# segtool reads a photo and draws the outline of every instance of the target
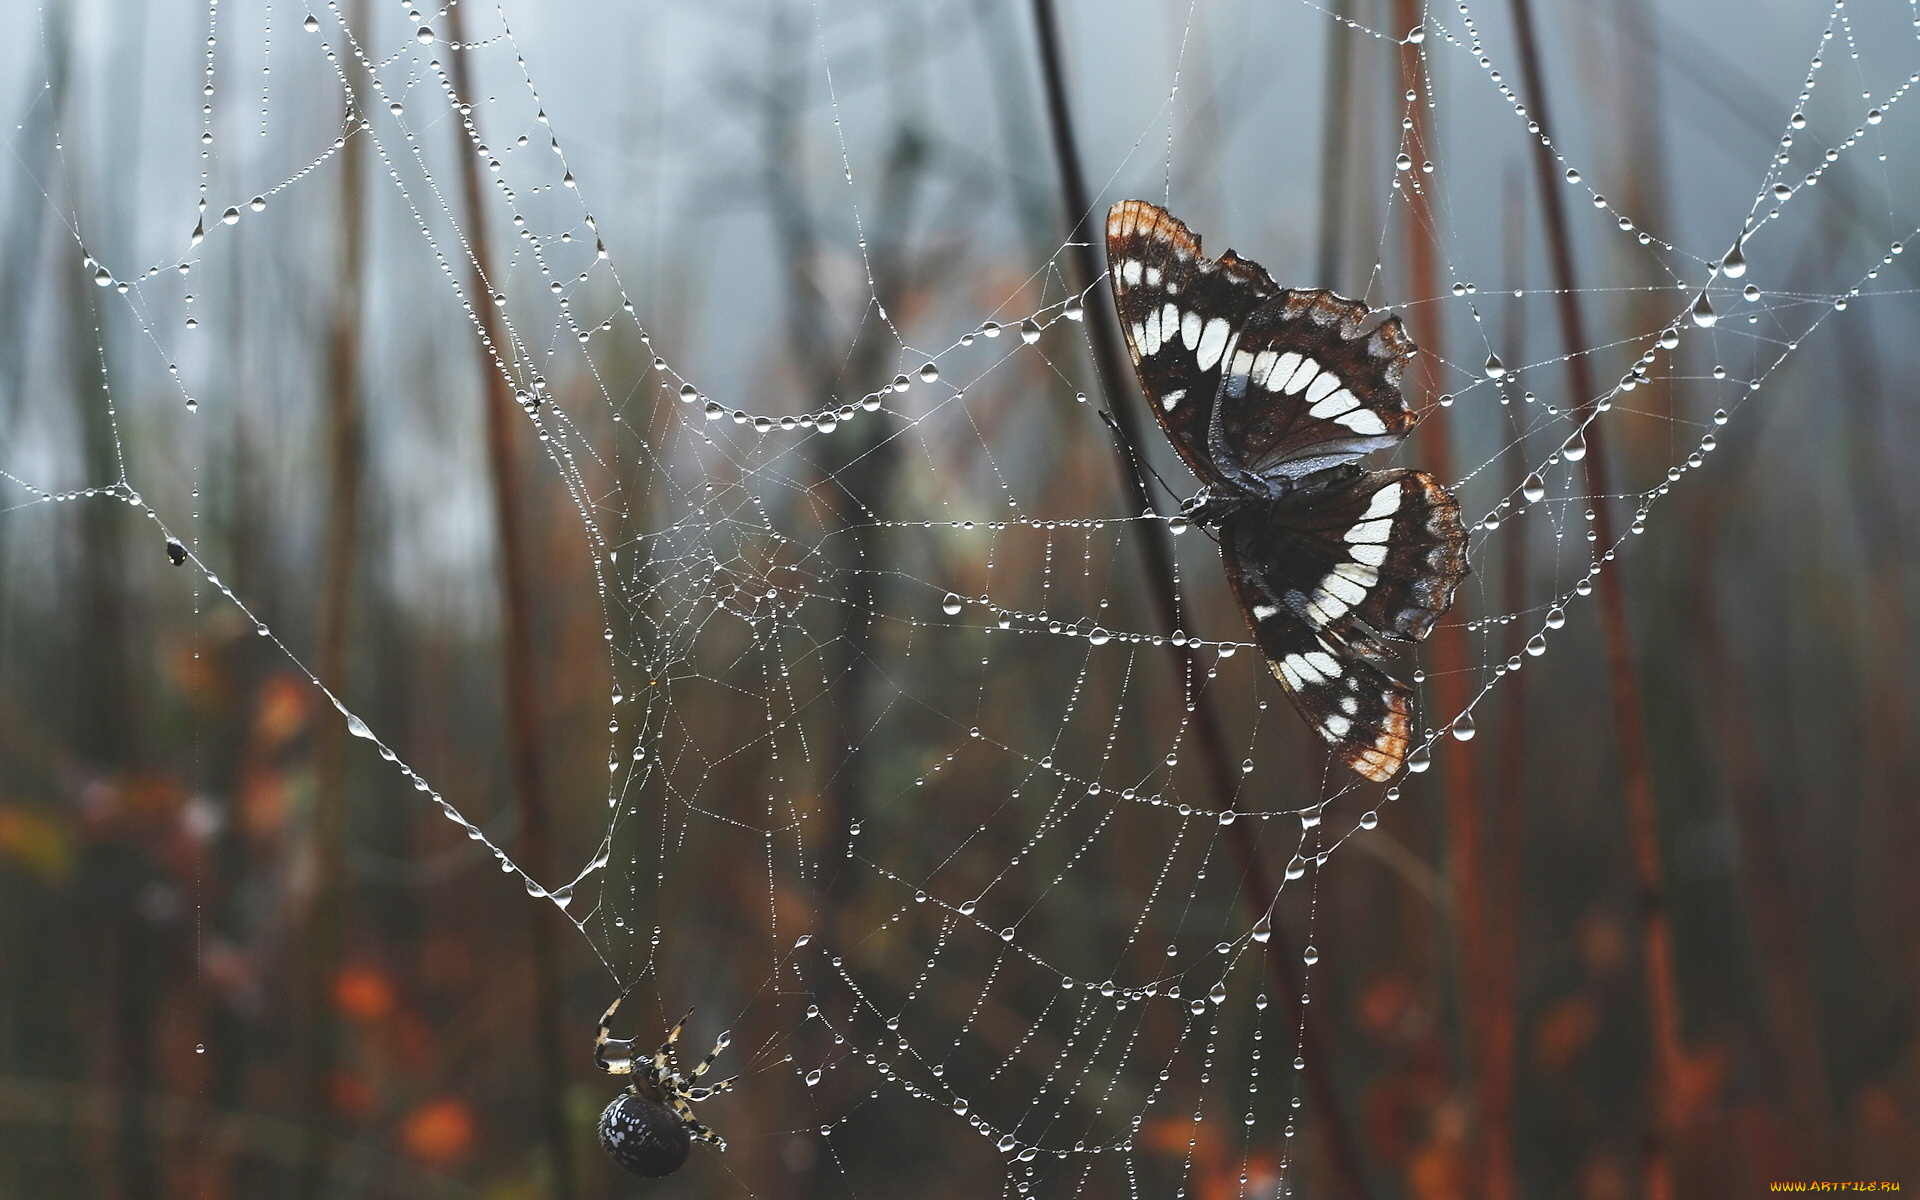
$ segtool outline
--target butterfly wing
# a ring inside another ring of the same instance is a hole
[[[1286,490],[1281,481],[1294,481],[1399,443],[1416,422],[1398,386],[1405,367],[1417,352],[1398,318],[1391,317],[1365,332],[1369,309],[1326,290],[1285,290],[1248,317],[1228,354],[1209,422],[1209,455],[1226,478],[1254,495],[1272,495]]]
[[[1207,445],[1210,419],[1228,345],[1250,314],[1281,291],[1262,267],[1228,252],[1216,261],[1202,255],[1200,237],[1161,207],[1131,199],[1112,206],[1107,221],[1108,278],[1136,374],[1158,421],[1190,470],[1206,484],[1225,482]]]
[[[1466,537],[1455,501],[1430,475],[1410,469],[1334,477],[1325,485],[1305,488],[1274,504],[1248,508],[1227,519],[1220,532],[1227,577],[1250,628],[1277,679],[1308,723],[1332,746],[1342,763],[1376,782],[1392,776],[1405,758],[1411,734],[1411,691],[1375,663],[1388,653],[1387,642],[1424,637],[1452,602],[1455,590],[1467,572]]]

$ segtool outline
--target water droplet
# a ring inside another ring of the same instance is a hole
[[[1411,773],[1423,773],[1431,767],[1431,756],[1429,750],[1424,744],[1414,750],[1408,757],[1406,761],[1406,769]]]
[[[1762,292],[1755,284],[1747,284],[1743,289],[1742,294],[1742,298],[1749,303],[1756,302],[1761,298]]]
[[[1711,327],[1717,320],[1717,315],[1706,293],[1702,292],[1691,309],[1691,318],[1696,325],[1702,327]]]
[[[230,225],[237,224],[240,218],[240,213],[238,207],[229,207],[222,215],[221,220],[223,224]]]
[[[1033,344],[1039,340],[1041,333],[1041,328],[1033,319],[1029,318],[1023,321],[1019,327],[1022,341],[1027,344]]]
[[[418,43],[425,45],[432,44],[435,40],[435,35],[433,30],[428,26],[421,26],[417,31],[415,36]]]
[[[1487,358],[1484,367],[1485,373],[1489,379],[1497,380],[1507,375],[1507,369],[1497,355],[1490,353]]]
[[[807,934],[803,934],[798,937],[794,944],[796,949],[805,947],[811,942],[811,935]]]
[[[1177,536],[1187,531],[1190,526],[1190,521],[1182,516],[1174,516],[1168,520],[1167,527],[1170,533]]]
[[[1740,242],[1736,242],[1724,257],[1721,263],[1721,271],[1727,278],[1734,279],[1740,278],[1746,273],[1747,265]]]
[[[1525,500],[1531,503],[1537,502],[1543,499],[1546,493],[1545,482],[1538,473],[1530,473],[1522,483],[1522,494]]]
[[[94,281],[96,285],[103,288],[111,285],[113,281],[112,275],[104,267],[96,269],[94,276]]]
[[[264,196],[256,195],[249,203],[249,208],[256,213],[263,211],[266,205],[266,200]]]
[[[1670,327],[1662,333],[1658,344],[1665,349],[1673,349],[1678,346],[1680,339],[1679,333],[1677,329]]]
[[[347,724],[350,734],[355,737],[370,740],[374,738],[372,731],[360,717],[349,714]]]
[[[1869,125],[1876,125],[1882,122],[1883,116],[1883,111],[1877,107],[1869,110],[1866,116],[1866,120]]]
[[[310,33],[319,31],[319,22],[315,16],[310,14],[303,20],[303,26],[304,30]]]
[[[1570,184],[1578,184],[1581,180],[1580,172],[1576,169],[1569,167],[1565,172],[1565,179]]]
[[[1271,923],[1269,915],[1263,915],[1251,930],[1252,941],[1263,945],[1271,940]]]
[[[1726,424],[1730,418],[1726,410],[1722,409],[1717,409],[1712,417],[1713,423],[1718,426],[1722,426]]]
[[[683,384],[680,388],[678,393],[680,400],[684,403],[691,403],[697,398],[699,394],[697,389],[692,384]]]
[[[1794,129],[1804,129],[1807,123],[1807,119],[1803,113],[1796,111],[1790,116],[1789,125]]]
[[[1107,644],[1111,639],[1111,633],[1103,628],[1095,627],[1088,635],[1089,644],[1097,646]]]
[[[961,597],[954,593],[947,593],[942,602],[942,610],[948,615],[957,615],[962,611],[963,603]]]
[[[1472,740],[1477,730],[1470,710],[1461,713],[1450,726],[1450,731],[1455,740],[1466,741]]]
[[[1359,824],[1362,829],[1370,830],[1377,827],[1379,820],[1378,812],[1370,810],[1362,815],[1359,820]]]
[[[1545,653],[1546,647],[1546,642],[1543,635],[1535,634],[1526,644],[1525,649],[1528,655],[1537,657]]]
[[[1320,957],[1316,947],[1309,945],[1303,950],[1302,957],[1304,963],[1310,966],[1318,963]]]
[[[1077,296],[1068,300],[1063,309],[1063,314],[1068,320],[1079,321],[1084,320],[1084,310],[1080,300]]]
[[[821,1082],[822,1074],[820,1070],[814,1069],[805,1076],[805,1084],[809,1087],[815,1087]]]
[[[1546,629],[1557,629],[1564,627],[1566,620],[1566,615],[1564,609],[1557,604],[1550,607],[1544,622]]]
[[[936,382],[940,377],[940,373],[936,364],[929,362],[920,369],[919,376],[922,381],[928,383]]]
[[[1407,154],[1403,153],[1398,155],[1395,161],[1396,168],[1400,171],[1409,171],[1412,167],[1413,163],[1411,158]]]
[[[1002,941],[1010,943],[1014,940],[1016,930],[1011,927],[1001,929],[999,936]]]
[[[1583,458],[1587,452],[1587,444],[1582,431],[1576,430],[1572,437],[1562,446],[1562,453],[1567,461],[1577,461]]]
[[[1224,1004],[1227,994],[1223,984],[1217,981],[1208,994],[1208,999],[1216,1005]]]

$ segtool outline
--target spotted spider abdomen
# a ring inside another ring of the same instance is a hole
[[[669,1175],[683,1165],[689,1155],[691,1137],[687,1126],[671,1109],[631,1093],[623,1093],[606,1107],[598,1123],[599,1139],[610,1157],[628,1171],[640,1176],[652,1178]]]

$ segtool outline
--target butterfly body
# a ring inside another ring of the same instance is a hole
[[[1229,251],[1216,260],[1203,256],[1198,236],[1164,210],[1141,201],[1123,201],[1108,217],[1109,275],[1121,323],[1143,390],[1170,441],[1203,486],[1181,511],[1192,522],[1217,529],[1228,581],[1271,670],[1302,714],[1347,766],[1374,780],[1397,772],[1411,743],[1411,693],[1378,665],[1397,643],[1424,637],[1449,606],[1468,565],[1457,503],[1431,475],[1411,470],[1365,471],[1357,460],[1400,443],[1416,422],[1398,384],[1416,350],[1397,317],[1370,326],[1367,307],[1326,290],[1281,289],[1260,266]]]

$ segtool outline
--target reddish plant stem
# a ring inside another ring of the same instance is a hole
[[[522,485],[512,430],[518,417],[503,355],[510,345],[491,294],[485,196],[472,144],[457,147],[471,265],[468,299],[483,332],[479,366],[485,392],[485,420],[500,550],[498,582],[504,623],[504,682],[509,736],[507,749],[515,802],[523,833],[517,856],[523,871],[543,885],[550,884],[553,859],[550,814],[542,784],[542,742],[530,591],[531,565],[522,515]],[[557,1200],[571,1200],[576,1190],[565,1103],[567,1078],[558,951],[564,929],[561,911],[545,902],[529,907],[529,938],[534,980],[535,1049],[539,1061],[540,1109],[550,1166],[551,1195]],[[453,47],[447,59],[456,96],[473,97],[461,6],[454,5],[445,12]],[[463,135],[479,142],[472,116],[463,120]]]
[[[1649,1200],[1669,1200],[1673,1196],[1672,1143],[1683,1118],[1680,1091],[1684,1062],[1670,926],[1666,906],[1657,806],[1624,597],[1616,571],[1600,571],[1596,581],[1615,732],[1627,805],[1628,832],[1640,896],[1640,925],[1649,1013],[1654,1032],[1655,1128],[1647,1146],[1646,1183]],[[1534,156],[1576,416],[1584,431],[1588,449],[1584,464],[1598,546],[1615,545],[1603,427],[1592,420],[1598,399],[1591,374],[1570,233],[1552,149],[1542,140]],[[1522,78],[1533,117],[1543,131],[1552,131],[1530,0],[1510,0],[1521,61]]]
[[[1143,445],[1135,403],[1118,403],[1131,366],[1114,333],[1118,323],[1107,290],[1091,286],[1103,277],[1090,228],[1092,202],[1079,158],[1052,0],[1034,0],[1033,6],[1048,109],[1078,285],[1088,292],[1087,328],[1101,393],[1130,446]],[[1357,1200],[1368,1195],[1363,1167],[1340,1101],[1325,1047],[1315,1027],[1306,1024],[1301,982],[1277,928],[1265,958],[1292,1027],[1299,1031],[1308,1089],[1321,1115],[1319,1125],[1328,1162],[1341,1194]],[[1207,667],[1184,641],[1178,647],[1169,642],[1194,707],[1195,730],[1213,802],[1220,812],[1232,811],[1237,782],[1217,708],[1203,685]],[[1187,629],[1187,617],[1176,585],[1170,543],[1164,522],[1133,522],[1159,624],[1167,633]],[[1265,917],[1277,898],[1247,824],[1237,821],[1225,828],[1244,882],[1242,893],[1253,920]],[[1136,511],[1153,511],[1152,501],[1125,448],[1115,447],[1120,481]]]
[[[1507,1200],[1514,1195],[1510,1146],[1496,1132],[1504,1129],[1488,1119],[1488,1085],[1505,1074],[1495,1060],[1492,955],[1485,905],[1479,757],[1475,741],[1459,741],[1440,756],[1440,780],[1447,811],[1456,915],[1454,923],[1461,955],[1459,990],[1481,1124],[1483,1185],[1489,1198]],[[1431,300],[1440,294],[1430,186],[1423,170],[1402,174],[1406,211],[1406,250],[1411,291],[1415,300]],[[1432,640],[1436,676],[1432,682],[1441,712],[1451,715],[1465,712],[1472,700],[1472,675],[1464,625],[1456,621],[1440,624]],[[1403,87],[1414,96],[1408,105],[1413,127],[1407,132],[1407,152],[1418,165],[1431,160],[1430,89],[1419,44],[1403,41],[1398,52]],[[1416,325],[1415,341],[1428,349],[1406,387],[1409,402],[1417,409],[1434,398],[1434,363],[1445,359],[1438,310],[1428,309],[1434,317]],[[1453,479],[1453,459],[1444,409],[1434,405],[1425,411],[1430,430],[1423,449],[1427,465],[1443,480]],[[1419,0],[1395,0],[1395,22],[1408,31],[1421,22]]]

